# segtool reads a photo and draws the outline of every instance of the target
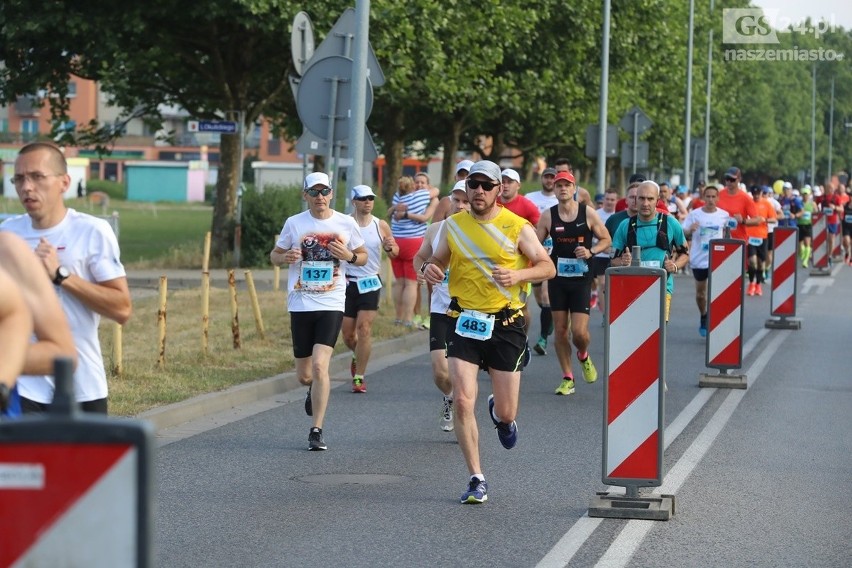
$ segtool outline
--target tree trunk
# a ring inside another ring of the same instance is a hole
[[[395,107],[388,110],[389,115],[387,119],[388,129],[383,133],[385,164],[385,169],[382,190],[382,194],[385,200],[389,205],[398,185],[397,183],[402,174],[405,142],[404,135],[404,110]]]
[[[450,122],[450,129],[443,142],[443,155],[440,187],[451,187],[455,178],[456,156],[458,150],[461,133],[463,125],[461,118],[453,116]]]
[[[211,231],[211,253],[214,258],[223,259],[228,252],[232,251],[233,245],[234,217],[236,206],[237,183],[239,156],[239,137],[235,135],[222,135],[219,150],[220,157],[216,189],[216,201],[214,209]]]

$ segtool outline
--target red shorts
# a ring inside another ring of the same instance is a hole
[[[395,257],[391,259],[391,263],[393,274],[396,279],[402,279],[417,280],[417,270],[413,265],[413,258],[419,250],[423,241],[423,237],[413,237],[409,238],[396,238],[395,240],[399,248],[399,254]]]

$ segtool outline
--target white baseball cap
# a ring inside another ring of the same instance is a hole
[[[375,196],[375,194],[369,186],[365,185],[357,185],[352,188],[352,199],[362,198],[369,196]]]
[[[508,178],[519,183],[521,182],[520,177],[517,171],[513,169],[505,169],[501,172],[501,176]]]
[[[465,171],[469,171],[472,166],[473,166],[474,162],[470,160],[466,159],[461,161],[457,164],[456,171],[456,173],[463,170]]]
[[[457,181],[454,185],[452,189],[452,192],[459,191],[466,192],[466,182],[463,180],[459,181]]]
[[[329,178],[327,174],[323,172],[314,172],[305,177],[304,184],[303,190],[306,190],[312,188],[317,185],[322,185],[328,188],[331,188]]]

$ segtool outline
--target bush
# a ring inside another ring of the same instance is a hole
[[[266,184],[263,192],[258,192],[250,185],[243,194],[242,213],[241,265],[248,267],[266,267],[270,266],[268,257],[283,226],[284,222],[289,216],[299,213],[303,210],[302,190],[300,186],[285,186]],[[381,197],[377,197],[373,211],[375,217],[386,220],[387,206]],[[342,207],[343,200],[338,201]],[[351,212],[351,207],[346,213]]]
[[[118,199],[122,200],[126,199],[126,188],[125,183],[106,180],[91,179],[86,184],[86,189],[87,195],[97,191],[105,193],[112,199]]]
[[[302,211],[301,187],[297,186],[266,185],[263,192],[259,192],[249,187],[242,195],[242,214],[241,265],[248,267],[269,267],[269,253],[274,247],[276,239],[287,217]]]

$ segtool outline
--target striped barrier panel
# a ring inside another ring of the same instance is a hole
[[[0,566],[131,566],[142,568],[153,566],[152,548],[153,426],[140,421],[120,421],[104,416],[80,413],[72,397],[72,362],[60,359],[56,368],[56,392],[49,413],[0,424],[0,555]]]
[[[794,318],[796,314],[797,294],[797,253],[798,231],[796,227],[779,227],[775,229],[770,302],[770,315],[781,319],[770,319],[766,321],[765,327],[772,329],[800,329],[801,321]]]
[[[606,270],[607,306],[606,314],[607,320],[604,401],[603,480],[604,484],[631,487],[662,485],[663,430],[663,412],[665,369],[665,300],[666,270],[653,268],[625,267]]]
[[[813,222],[812,226],[813,234],[811,246],[813,251],[812,255],[813,267],[812,274],[817,275],[825,274],[829,269],[829,255],[827,237],[826,215],[820,215],[813,216]]]
[[[744,284],[745,241],[737,239],[713,239],[709,243],[708,314],[708,331],[706,340],[705,359],[705,367],[719,369],[719,374],[699,373],[699,387],[747,388],[747,377],[743,374],[728,374],[728,370],[742,368],[742,350]]]
[[[706,345],[706,366],[710,368],[723,369],[741,368],[742,364],[743,294],[745,284],[743,270],[745,255],[745,242],[737,239],[714,239],[709,242],[708,321],[708,331]]]

